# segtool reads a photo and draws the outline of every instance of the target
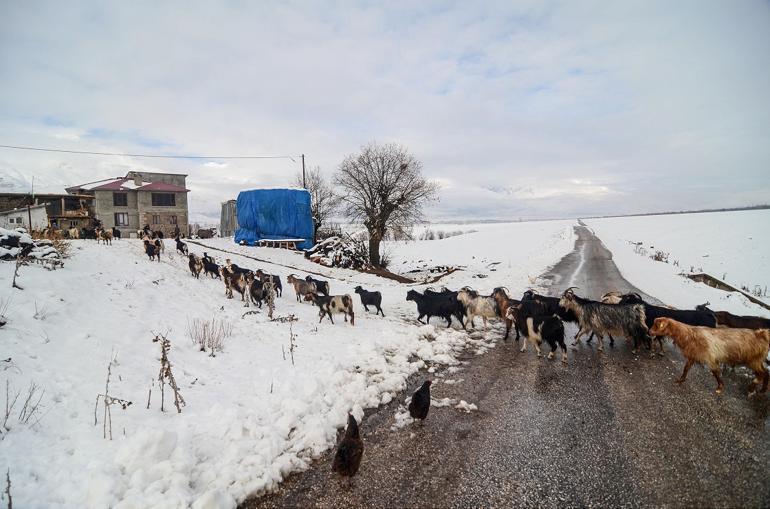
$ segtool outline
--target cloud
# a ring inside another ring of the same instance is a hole
[[[766,48],[770,46],[770,5],[760,2],[683,1],[679,2],[519,2],[496,4],[425,2],[404,5],[345,2],[331,4],[173,3],[64,4],[51,1],[3,4],[0,14],[0,143],[128,153],[169,153],[195,155],[291,155],[291,159],[181,160],[95,157],[0,150],[0,176],[10,169],[51,188],[119,175],[131,169],[186,172],[193,219],[217,221],[220,202],[236,196],[239,189],[288,184],[300,168],[299,154],[329,175],[345,156],[371,140],[401,142],[423,162],[425,175],[440,182],[442,200],[427,209],[432,217],[562,216],[739,205],[767,200],[770,190],[766,172],[770,162],[770,66],[766,65]]]

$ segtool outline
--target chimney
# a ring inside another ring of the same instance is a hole
[[[134,173],[133,178],[135,187],[141,187],[142,185],[142,177],[140,173]]]

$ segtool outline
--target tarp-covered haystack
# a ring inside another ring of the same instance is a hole
[[[23,257],[35,260],[52,267],[63,265],[61,253],[55,248],[50,240],[33,240],[27,232],[22,228],[11,230],[0,228],[0,260],[14,260],[21,254]]]
[[[315,262],[325,266],[331,267],[348,268],[358,270],[362,270],[371,269],[365,245],[349,237],[338,237],[334,236],[326,239],[314,246],[306,252],[306,257]]]
[[[294,240],[302,239],[296,246],[301,249],[308,249],[312,247],[314,228],[311,212],[311,195],[306,189],[256,189],[239,192],[236,205],[238,228],[235,233],[234,242],[241,244],[254,245],[262,239],[277,240],[289,239]]]

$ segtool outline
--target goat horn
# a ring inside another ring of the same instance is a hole
[[[565,294],[569,293],[574,294],[573,288],[574,289],[579,289],[579,287],[575,286],[571,287],[570,287],[565,290],[564,293]]]

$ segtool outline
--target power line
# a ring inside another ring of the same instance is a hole
[[[285,155],[265,156],[207,156],[185,155],[142,154],[122,153],[83,151],[22,146],[6,145],[0,144],[0,148],[35,151],[89,155],[118,156],[152,158],[189,159],[289,159],[296,163],[294,156]]]

